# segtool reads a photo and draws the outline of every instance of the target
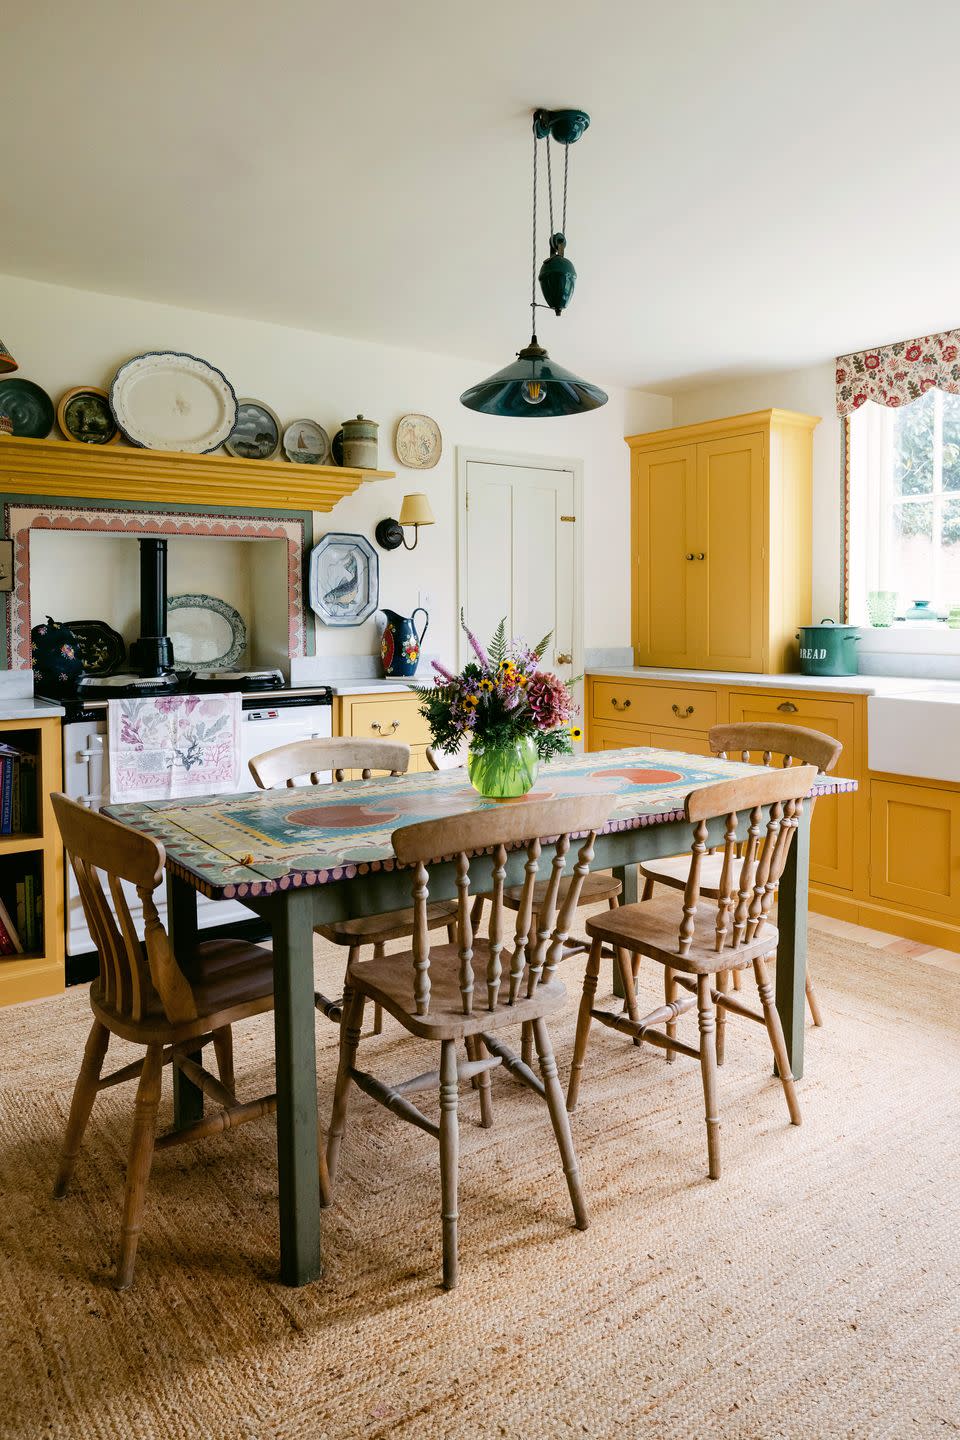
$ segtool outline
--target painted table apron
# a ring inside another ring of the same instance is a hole
[[[226,797],[113,805],[106,813],[157,838],[166,848],[171,933],[178,957],[188,955],[196,937],[196,894],[218,899],[238,898],[269,922],[273,934],[281,1277],[289,1285],[305,1284],[321,1274],[313,957],[313,929],[318,924],[401,909],[411,904],[411,871],[396,864],[390,834],[400,826],[489,807],[471,788],[462,769],[316,787],[287,789]],[[542,798],[605,792],[617,797],[613,817],[596,842],[593,869],[612,869],[622,883],[624,904],[638,899],[636,864],[643,860],[682,853],[691,847],[690,825],[683,819],[684,798],[693,788],[756,772],[760,767],[644,747],[568,757],[544,767],[533,793]],[[802,1076],[805,1008],[806,925],[809,860],[809,811],[806,807],[779,889],[776,999],[795,1076]],[[188,1125],[202,1112],[203,1094],[175,1068],[175,1124]],[[457,893],[454,861],[430,866],[431,899],[446,899]],[[486,855],[471,863],[472,888],[484,889],[492,882],[493,857]],[[822,795],[856,789],[856,782],[822,775],[812,793]],[[508,857],[507,884],[521,882],[526,852],[519,848]],[[723,843],[724,820],[710,825],[709,844]],[[542,864],[547,865],[553,850],[545,845]]]

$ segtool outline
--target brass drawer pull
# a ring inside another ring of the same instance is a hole
[[[371,722],[371,729],[381,736],[388,734],[379,722]],[[400,723],[399,719],[391,721],[391,729],[394,734],[399,729]]]
[[[694,713],[694,707],[691,705],[681,708],[678,704],[674,703],[671,708],[674,715],[680,718],[687,718]]]
[[[705,552],[699,552],[696,556],[697,560],[701,561],[705,560]]]
[[[687,561],[692,561],[696,558],[692,552],[688,552],[685,557]]]
[[[787,700],[780,703],[777,707],[778,711],[786,713],[796,713],[798,709],[797,705],[791,701]]]
[[[611,705],[615,710],[622,711],[630,708],[631,704],[631,700],[627,699],[621,702],[615,697],[611,697]]]

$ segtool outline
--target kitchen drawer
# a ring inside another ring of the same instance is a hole
[[[902,783],[872,780],[870,784],[870,892],[873,898],[960,919],[960,791],[908,782]]]
[[[816,730],[840,741],[844,748],[835,770],[837,774],[858,778],[861,762],[857,751],[856,698],[813,695],[800,691],[786,693],[766,690],[730,691],[728,712],[730,723],[778,722]],[[814,809],[811,836],[811,879],[816,883],[846,890],[853,890],[856,823],[858,807],[856,795],[843,794],[820,798]]]
[[[651,746],[662,749],[704,755],[711,754],[706,735],[688,731],[675,731],[643,726],[612,726],[594,723],[589,731],[590,751],[599,751]]]
[[[431,735],[427,722],[419,713],[417,697],[394,693],[384,695],[341,700],[341,733],[361,738],[376,738],[395,739],[414,746],[424,746],[430,743]]]
[[[618,723],[649,725],[669,729],[688,729],[705,733],[718,721],[718,694],[714,689],[691,686],[651,684],[633,681],[598,679],[592,685],[592,716],[594,720]]]

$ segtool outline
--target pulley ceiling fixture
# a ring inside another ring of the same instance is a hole
[[[531,314],[533,331],[530,343],[517,353],[515,361],[485,380],[469,388],[460,397],[463,406],[488,414],[519,417],[550,417],[584,413],[606,404],[608,397],[604,391],[553,362],[536,337],[536,308],[547,308],[559,317],[573,298],[577,272],[565,253],[569,149],[584,134],[591,120],[583,110],[534,111],[533,189]],[[550,226],[549,255],[537,270],[538,155],[541,143],[546,146]],[[551,142],[564,146],[563,189],[561,224],[555,228],[552,175]],[[537,301],[537,279],[545,302]]]

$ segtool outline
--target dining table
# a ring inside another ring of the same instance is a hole
[[[313,933],[318,925],[406,908],[411,902],[412,869],[399,866],[390,837],[403,826],[489,807],[472,788],[463,767],[450,770],[217,796],[111,804],[104,813],[155,838],[165,846],[169,929],[179,963],[186,965],[198,934],[197,896],[241,901],[267,923],[272,931],[276,1068],[280,1279],[291,1286],[304,1285],[321,1275]],[[683,804],[690,790],[761,771],[760,767],[720,758],[639,747],[561,757],[542,767],[531,795],[538,798],[610,794],[612,818],[597,837],[591,869],[612,870],[622,883],[622,904],[639,900],[637,864],[645,860],[681,854],[692,844]],[[803,811],[778,892],[776,998],[794,1076],[803,1076],[810,805]],[[174,1125],[187,1126],[202,1114],[203,1092],[175,1065]],[[456,896],[455,860],[440,858],[430,866],[431,900]],[[856,781],[820,774],[810,794],[818,797],[856,790]],[[492,884],[493,855],[484,853],[470,862],[474,889]],[[527,852],[519,848],[508,856],[506,884],[520,882]],[[724,818],[710,823],[708,844],[723,844]],[[553,856],[550,844],[543,844],[544,864]],[[740,816],[742,839],[750,820]]]

